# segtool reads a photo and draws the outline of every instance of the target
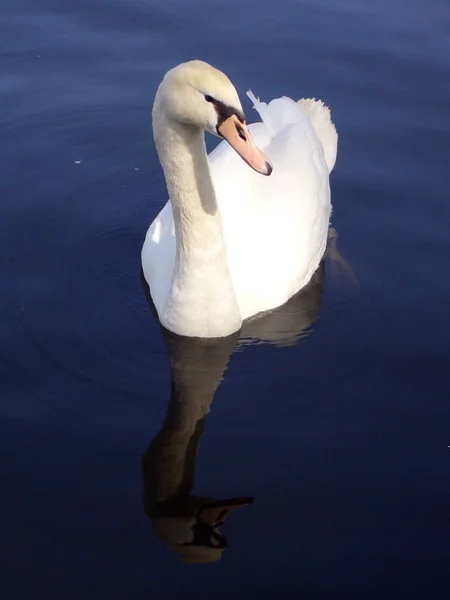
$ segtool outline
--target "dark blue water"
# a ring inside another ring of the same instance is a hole
[[[440,599],[449,598],[450,414],[450,219],[449,196],[450,98],[450,8],[447,0],[297,0],[263,1],[149,0],[3,0],[0,21],[0,186],[0,263],[2,287],[0,327],[1,595],[5,600],[183,598]],[[183,341],[163,334],[149,307],[140,277],[140,249],[146,229],[167,198],[151,135],[150,110],[157,85],[167,69],[194,56],[210,62],[228,73],[252,114],[243,92],[250,88],[265,101],[280,95],[321,97],[329,104],[340,136],[337,164],[332,178],[333,216],[340,251],[355,271],[358,287],[343,268],[327,259],[309,289],[265,323],[263,333],[247,327],[244,336],[266,337],[266,343],[238,342],[232,338],[219,344]],[[240,497],[241,504],[217,531],[205,525],[220,500]]]

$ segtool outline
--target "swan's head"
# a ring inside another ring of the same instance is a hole
[[[154,120],[156,111],[164,111],[166,118],[180,123],[197,127],[224,138],[244,160],[256,171],[265,175],[271,175],[272,167],[269,161],[254,143],[247,127],[244,113],[236,90],[226,75],[203,61],[195,60],[181,64],[167,72],[158,90],[155,100],[154,109]]]

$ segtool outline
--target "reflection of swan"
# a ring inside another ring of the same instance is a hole
[[[178,66],[167,73],[157,91],[153,108],[153,128],[156,146],[164,172],[170,199],[149,228],[142,250],[142,265],[161,323],[171,331],[185,336],[222,337],[239,330],[243,320],[282,305],[309,281],[320,262],[326,247],[330,210],[329,173],[334,165],[337,149],[337,135],[328,110],[320,101],[302,99],[298,103],[286,97],[275,99],[268,106],[250,95],[263,121],[247,127],[239,98],[233,85],[223,73],[200,61],[192,61]],[[204,142],[204,129],[226,139],[207,158]],[[250,169],[239,159],[238,154],[259,173],[270,174],[272,170],[265,157],[255,145],[253,138],[273,163],[273,175],[266,179]]]
[[[220,500],[192,495],[198,446],[214,394],[221,381],[229,359],[238,342],[239,334],[217,339],[191,338],[181,337],[162,329],[169,355],[171,382],[171,394],[166,417],[160,430],[149,445],[142,458],[143,490],[145,511],[152,521],[155,533],[168,547],[181,555],[183,562],[211,562],[220,559],[227,542],[218,528],[229,513],[237,507],[250,504],[253,500],[250,496]],[[246,323],[241,333],[240,343],[261,340],[283,345],[294,343],[300,339],[317,316],[321,301],[324,268],[322,264],[306,287],[282,307],[252,322]],[[153,306],[147,287],[143,279],[148,301]]]
[[[180,553],[184,562],[208,562],[219,559],[227,543],[217,528],[224,516],[222,511],[250,503],[252,498],[234,499],[222,501],[189,495],[194,485],[195,464],[199,440],[204,430],[205,422],[214,393],[220,382],[230,356],[237,342],[238,335],[216,340],[181,338],[163,329],[164,336],[170,357],[171,393],[167,414],[162,427],[149,446],[143,457],[144,504],[147,514],[152,518],[155,532],[170,548]]]
[[[317,318],[322,302],[321,298],[325,268],[323,261],[312,277],[309,284],[282,306],[255,319],[244,322],[240,335],[239,345],[241,346],[247,343],[269,342],[279,346],[288,346],[296,344],[303,337],[309,333],[308,328]]]

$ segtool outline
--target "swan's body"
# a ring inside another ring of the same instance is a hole
[[[164,170],[170,199],[149,228],[142,251],[142,265],[161,323],[170,330],[184,336],[222,337],[238,330],[244,319],[279,306],[307,284],[319,264],[325,250],[331,209],[329,175],[336,159],[337,135],[328,110],[320,101],[304,100],[297,102],[285,97],[274,100],[268,105],[253,99],[263,122],[250,125],[251,137],[273,164],[273,174],[268,179],[251,170],[224,140],[207,158],[202,128],[214,131],[214,114],[221,116],[224,107],[235,111],[230,118],[245,128],[241,106],[236,92],[226,76],[204,63],[193,61],[169,71],[158,90],[153,111],[153,126],[157,149]],[[246,129],[243,141],[230,141],[245,160],[261,173],[270,174],[271,170],[254,148]],[[201,94],[214,97],[219,109],[202,100]],[[206,112],[215,108],[215,113]]]

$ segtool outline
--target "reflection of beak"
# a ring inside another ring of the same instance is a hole
[[[241,157],[244,161],[256,171],[264,175],[270,175],[273,169],[271,164],[261,151],[255,145],[248,129],[245,123],[241,123],[237,116],[233,114],[222,122],[217,128],[218,133],[226,140]]]
[[[237,497],[228,499],[206,502],[200,506],[197,515],[198,519],[199,519],[211,527],[216,527],[222,524],[227,516],[237,508],[253,504],[254,498],[252,497]]]
[[[196,523],[192,526],[193,537],[193,541],[184,543],[185,546],[197,546],[224,550],[228,545],[227,539],[222,535],[218,529],[224,522],[227,516],[237,508],[253,504],[253,497],[237,497],[224,500],[217,500],[203,503],[198,510]]]

